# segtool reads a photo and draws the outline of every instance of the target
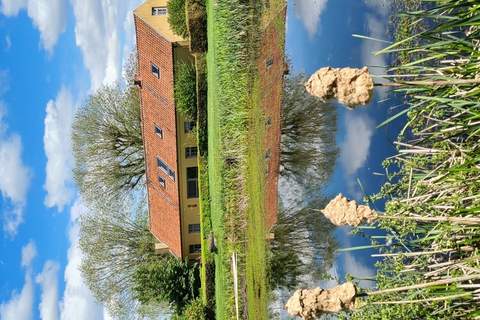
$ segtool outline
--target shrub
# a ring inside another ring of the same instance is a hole
[[[201,299],[195,299],[197,300],[193,300],[190,304],[186,306],[184,310],[183,315],[184,320],[204,320],[206,319],[205,312],[205,307],[202,302]]]
[[[197,102],[196,79],[196,71],[194,65],[189,63],[181,62],[176,67],[174,92],[176,107],[185,117],[191,120],[196,120],[197,114]]]
[[[133,290],[137,300],[144,304],[165,302],[170,304],[175,309],[177,313],[181,313],[185,307],[193,300],[198,297],[200,284],[198,263],[191,264],[187,261],[181,261],[172,256],[168,256],[159,261],[152,262],[140,265],[135,271],[133,276],[134,282]]]
[[[167,5],[168,9],[168,21],[173,32],[180,36],[184,38],[188,38],[188,29],[186,19],[186,11],[185,0],[170,0]]]
[[[187,0],[187,25],[189,30],[190,40],[190,51],[193,53],[203,53],[207,51],[207,16],[205,4],[205,0]]]

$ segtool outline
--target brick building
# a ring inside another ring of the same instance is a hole
[[[198,198],[198,184],[197,145],[195,135],[191,133],[195,123],[186,119],[175,109],[174,92],[174,70],[177,63],[186,62],[193,63],[193,58],[188,49],[188,42],[173,33],[168,24],[167,0],[147,0],[134,11],[138,60],[138,73],[137,78],[140,89],[141,101],[142,131],[145,153],[150,230],[157,240],[156,250],[159,254],[169,252],[178,257],[198,258],[201,249],[200,242],[200,220]],[[274,23],[269,23],[264,30],[261,41],[261,50],[257,63],[262,89],[261,103],[266,118],[265,155],[266,167],[265,178],[265,219],[268,232],[277,221],[278,199],[278,178],[280,147],[280,109],[283,86],[284,60],[283,45]],[[285,9],[281,14],[285,15]]]
[[[134,11],[138,60],[138,73],[137,77],[141,95],[142,131],[145,153],[150,230],[157,240],[156,250],[159,254],[169,252],[178,257],[186,257],[197,258],[200,251],[200,230],[198,198],[197,144],[195,135],[191,132],[195,123],[186,119],[176,110],[174,99],[174,65],[180,62],[193,62],[188,49],[188,43],[171,31],[167,19],[167,0],[147,0]]]

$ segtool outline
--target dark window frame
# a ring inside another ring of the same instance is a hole
[[[154,76],[158,79],[160,79],[160,68],[155,63],[151,63],[151,71]]]
[[[188,230],[189,234],[196,233],[200,233],[200,224],[198,223],[194,224],[189,224],[188,226]]]
[[[191,147],[185,147],[185,158],[187,159],[192,158],[196,158],[198,154],[198,148],[195,146]]]
[[[166,181],[163,177],[159,176],[158,175],[158,179],[160,187],[162,187],[164,190],[166,187]]]
[[[189,245],[189,252],[190,254],[201,253],[201,244],[193,244]]]
[[[186,133],[190,133],[195,130],[196,125],[194,121],[184,121],[184,132]]]
[[[156,124],[154,124],[154,128],[155,134],[159,136],[159,137],[163,139],[164,137],[163,129],[159,126]]]
[[[198,167],[187,167],[186,170],[187,194],[187,198],[190,199],[194,199],[199,197],[198,182]]]
[[[163,160],[158,157],[157,158],[157,166],[164,172],[174,181],[176,181],[176,176],[175,171],[170,168]]]
[[[274,62],[274,61],[273,57],[268,58],[265,62],[265,64],[267,69],[271,68]]]

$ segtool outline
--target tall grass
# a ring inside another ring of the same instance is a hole
[[[207,6],[208,18],[208,51],[207,56],[208,78],[208,132],[209,138],[208,151],[208,171],[211,206],[210,207],[212,227],[218,249],[215,259],[216,315],[218,319],[234,319],[234,294],[230,258],[233,253],[237,253],[239,282],[242,289],[240,293],[240,309],[242,316],[247,311],[246,298],[243,293],[245,285],[245,264],[247,209],[250,198],[245,186],[248,175],[249,122],[255,62],[252,58],[255,47],[253,32],[256,11],[248,0],[222,0],[214,2],[209,1]]]
[[[435,286],[422,286],[403,291],[387,292],[367,298],[365,305],[353,314],[353,319],[467,319],[480,317],[479,301],[480,297],[480,224],[452,223],[448,221],[417,221],[401,217],[474,217],[480,214],[480,85],[461,80],[480,78],[480,2],[472,0],[423,0],[419,9],[401,15],[422,24],[424,28],[413,28],[410,34],[382,50],[377,54],[395,54],[401,57],[401,64],[390,68],[391,75],[403,75],[399,81],[415,81],[395,91],[406,96],[407,109],[401,112],[407,115],[407,123],[397,140],[398,154],[385,161],[388,178],[380,193],[369,199],[387,198],[385,214],[396,219],[382,219],[379,224],[387,233],[388,240],[378,255],[384,259],[378,264],[377,285],[381,290],[390,288],[435,282]],[[394,116],[381,125],[386,125],[398,116]]]

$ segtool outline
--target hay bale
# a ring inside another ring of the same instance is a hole
[[[373,95],[374,82],[366,66],[360,69],[352,68],[337,68],[325,67],[320,69],[312,75],[305,85],[306,91],[312,95],[318,97],[323,101],[326,101],[335,98],[341,103],[350,108],[369,103]]]
[[[353,200],[349,201],[346,197],[344,197],[341,193],[334,198],[328,204],[321,212],[329,219],[331,223],[337,226],[343,226],[347,225],[352,226],[357,226],[364,223],[364,222],[371,223],[378,217],[374,210],[365,205],[359,205]]]
[[[285,307],[288,313],[293,316],[301,317],[306,320],[310,320],[325,314],[334,314],[344,310],[353,310],[355,305],[356,288],[354,284],[350,282],[348,282],[334,288],[326,290],[321,288],[309,289],[300,289],[296,291],[288,301]]]

